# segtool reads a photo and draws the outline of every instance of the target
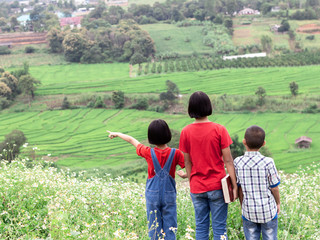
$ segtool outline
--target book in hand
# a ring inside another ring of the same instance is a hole
[[[229,175],[228,173],[224,178],[221,179],[222,187],[222,189],[224,197],[225,203],[229,203],[233,201],[234,196],[233,195],[233,190],[230,176]]]

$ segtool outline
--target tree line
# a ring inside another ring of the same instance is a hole
[[[229,60],[224,60],[220,57],[201,57],[182,59],[177,59],[147,63],[143,65],[138,65],[138,75],[146,74],[156,74],[172,72],[179,72],[192,71],[207,70],[229,68],[240,68],[263,67],[271,67],[292,66],[296,66],[313,65],[320,64],[320,51],[306,51],[304,52],[291,53],[285,54],[277,55],[273,57],[264,57],[244,58],[240,58]]]
[[[143,62],[149,57],[155,55],[155,45],[149,34],[141,29],[135,21],[131,20],[123,20],[115,27],[108,27],[96,29],[86,29],[62,30],[54,28],[48,34],[49,45],[52,53],[63,53],[67,61],[73,62],[92,63],[117,61],[122,62],[133,60]]]

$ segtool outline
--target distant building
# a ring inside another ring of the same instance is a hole
[[[295,140],[295,144],[297,144],[298,148],[310,148],[310,144],[312,143],[312,139],[308,137],[304,136],[301,136],[301,137]]]
[[[70,26],[72,28],[81,28],[81,21],[83,17],[84,16],[75,16],[77,17],[73,17],[61,18],[60,21],[60,25],[61,27]]]
[[[282,9],[278,6],[275,6],[271,8],[271,12],[278,12]]]
[[[280,25],[274,24],[276,25],[271,25],[270,28],[271,31],[274,32],[278,32],[278,28],[279,29],[281,25]]]
[[[128,4],[128,0],[105,0],[105,3],[109,6],[127,6]]]
[[[244,9],[238,12],[238,14],[239,16],[244,15],[260,15],[260,12],[257,10],[256,10],[249,8],[244,8]]]

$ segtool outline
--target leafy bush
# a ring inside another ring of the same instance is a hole
[[[315,39],[315,35],[310,35],[305,37],[307,38],[305,39],[310,40],[314,40]]]
[[[134,109],[143,110],[147,110],[149,106],[148,101],[146,98],[140,98],[142,99],[138,99],[137,103],[134,104],[129,108]]]
[[[11,50],[7,47],[5,46],[0,46],[0,55],[4,55],[11,54]]]
[[[25,53],[34,53],[36,50],[37,49],[32,46],[28,46],[26,47],[25,48]]]
[[[22,131],[18,130],[13,130],[12,132],[6,135],[4,140],[1,144],[0,142],[0,153],[2,153],[0,159],[4,159],[9,161],[10,162],[17,157],[17,156],[20,152],[20,147],[24,144],[25,144],[27,139]]]
[[[125,102],[124,96],[124,92],[120,91],[114,91],[112,94],[112,101],[114,102],[116,110],[117,109],[119,109],[124,107],[124,100]]]

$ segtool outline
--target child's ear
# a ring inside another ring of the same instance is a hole
[[[266,142],[267,141],[264,141],[262,147],[265,146]]]
[[[247,145],[246,142],[245,138],[244,140],[243,138],[242,143],[246,146]]]

